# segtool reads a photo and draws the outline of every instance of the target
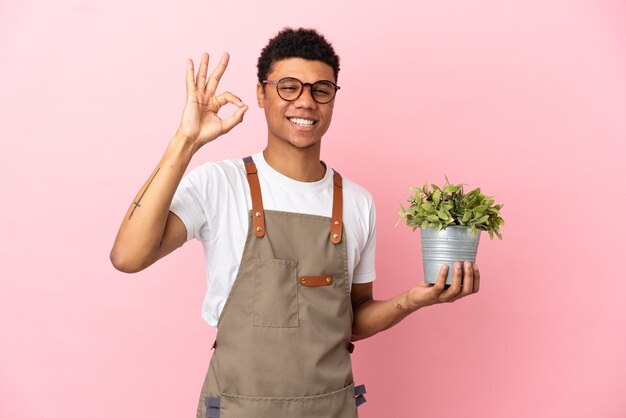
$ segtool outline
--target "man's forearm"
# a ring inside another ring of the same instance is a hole
[[[355,341],[370,337],[379,332],[387,329],[395,325],[418,308],[409,306],[408,291],[397,296],[387,300],[369,300],[362,303],[354,309],[354,314],[352,334],[352,341]]]
[[[111,259],[118,268],[130,271],[135,271],[142,268],[145,261],[153,254],[160,244],[163,235],[173,196],[195,151],[190,142],[180,138],[174,137],[169,143],[167,148],[159,163],[131,203],[122,222],[111,253]]]
[[[407,316],[419,309],[432,305],[442,303],[448,303],[478,292],[480,285],[480,273],[477,265],[468,260],[463,263],[455,261],[451,286],[446,287],[446,280],[448,276],[448,265],[444,264],[441,269],[434,285],[423,282],[418,284],[411,289],[393,298],[382,301],[373,300],[371,285],[361,285],[353,284],[352,299],[354,314],[352,332],[352,341],[366,338],[391,327],[398,323]]]

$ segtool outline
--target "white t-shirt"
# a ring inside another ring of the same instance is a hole
[[[187,230],[187,240],[194,238],[203,243],[206,265],[207,289],[202,308],[202,318],[212,326],[216,326],[221,312],[237,275],[248,230],[248,211],[252,208],[250,192],[244,165],[242,158],[208,162],[194,169],[183,178],[174,196],[170,210],[182,220]],[[347,247],[349,281],[356,283],[366,283],[375,280],[375,247],[376,243],[375,228],[376,216],[373,198],[365,188],[351,181],[343,176],[343,209],[344,237]],[[324,178],[315,182],[301,182],[290,178],[273,169],[265,160],[262,151],[252,156],[257,168],[264,209],[310,214],[331,217],[333,190],[333,168],[327,169]]]

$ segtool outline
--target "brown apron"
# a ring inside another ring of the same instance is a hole
[[[244,159],[252,200],[247,237],[238,273],[218,322],[218,329],[213,354],[201,391],[196,418],[358,418],[357,406],[364,402],[364,386],[354,386],[350,354],[354,346],[350,343],[353,315],[348,277],[346,243],[342,236],[342,178],[335,171],[332,219],[321,216],[263,209],[262,198],[256,167],[251,157]]]

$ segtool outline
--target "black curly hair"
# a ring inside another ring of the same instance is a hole
[[[314,29],[301,28],[295,29],[288,27],[284,27],[276,36],[269,40],[268,44],[262,50],[257,63],[257,74],[259,82],[264,86],[263,82],[271,71],[274,63],[280,60],[290,58],[302,58],[308,60],[322,61],[332,67],[336,81],[338,76],[339,68],[339,58],[332,46],[325,38]]]

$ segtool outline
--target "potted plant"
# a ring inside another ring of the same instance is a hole
[[[446,175],[446,184],[442,187],[425,184],[422,188],[410,187],[411,194],[408,198],[409,206],[406,210],[400,203],[400,218],[395,226],[404,219],[413,230],[420,229],[425,282],[434,284],[441,268],[444,263],[449,265],[446,285],[452,282],[454,262],[468,260],[475,263],[481,230],[487,230],[492,240],[494,235],[503,240],[499,228],[504,222],[500,215],[501,204],[494,205],[493,196],[486,196],[477,188],[467,193],[463,191],[464,184],[450,184]]]

